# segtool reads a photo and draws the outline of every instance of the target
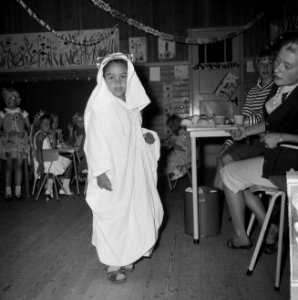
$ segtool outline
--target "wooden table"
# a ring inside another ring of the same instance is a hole
[[[77,194],[79,195],[80,194],[79,187],[79,181],[78,177],[77,168],[76,161],[77,163],[76,153],[81,149],[78,147],[60,147],[62,148],[58,148],[59,153],[69,154],[71,155],[74,167],[74,168],[76,183]]]
[[[198,191],[197,164],[196,141],[197,138],[223,137],[228,137],[231,135],[225,130],[237,129],[237,126],[233,125],[226,125],[206,126],[191,125],[187,126],[187,131],[189,131],[191,140],[191,153],[192,175],[192,188],[193,210],[193,221],[194,231],[193,229],[194,235],[193,240],[195,244],[199,244],[199,231],[198,196]]]

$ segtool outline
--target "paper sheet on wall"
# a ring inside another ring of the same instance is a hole
[[[150,67],[149,72],[149,80],[152,81],[160,81],[160,67]]]

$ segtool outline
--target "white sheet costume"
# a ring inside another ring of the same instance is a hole
[[[149,99],[135,72],[133,65],[125,55],[117,53],[106,57],[101,64],[97,77],[97,84],[90,97],[85,112],[85,122],[86,138],[84,147],[88,164],[88,184],[86,196],[86,200],[93,213],[93,229],[92,244],[96,247],[99,259],[104,264],[114,266],[123,266],[133,263],[143,256],[149,256],[158,238],[158,231],[163,219],[163,210],[156,186],[157,178],[157,162],[159,158],[159,140],[157,134],[153,132],[155,139],[155,143],[149,146],[144,139],[141,124],[141,110],[150,103]],[[128,72],[126,96],[126,102],[114,96],[108,89],[103,76],[103,68],[106,63],[115,57],[125,59],[128,65]],[[96,177],[106,172],[112,183],[112,192],[98,187]]]

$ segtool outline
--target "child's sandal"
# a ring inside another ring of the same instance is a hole
[[[126,272],[133,272],[134,270],[134,264],[128,264],[130,265],[123,266],[121,269]]]
[[[111,271],[107,271],[108,278],[111,282],[118,283],[122,283],[126,282],[127,278],[127,277],[124,271],[120,268],[121,269]]]

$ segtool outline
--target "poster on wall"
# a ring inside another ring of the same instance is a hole
[[[102,56],[119,51],[119,29],[117,28],[112,31],[111,29],[81,30],[83,31],[69,31],[57,32],[75,42],[92,44],[88,46],[77,45],[72,43],[68,43],[49,32],[32,33],[18,34],[0,35],[0,72],[11,71],[46,70],[64,68],[81,68],[95,66],[97,57]],[[99,43],[93,44],[94,41],[100,41]]]
[[[172,59],[176,57],[176,53],[175,42],[170,41],[166,41],[160,38],[158,40],[158,55],[160,60],[163,60]]]
[[[217,87],[214,93],[222,98],[228,102],[236,90],[240,83],[239,77],[229,72],[228,71]]]
[[[147,62],[147,38],[145,37],[130,37],[129,40],[129,53],[134,55],[134,60],[136,63]]]

